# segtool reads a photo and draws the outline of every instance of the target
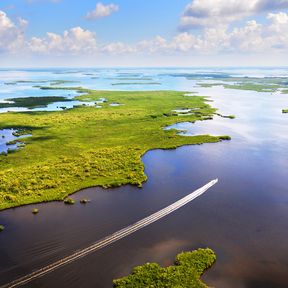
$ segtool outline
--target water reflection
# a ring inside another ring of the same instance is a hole
[[[199,121],[194,124],[189,123],[188,132],[200,134],[226,134],[232,136],[232,141],[196,146],[188,146],[169,151],[155,150],[144,155],[143,159],[148,180],[141,189],[129,186],[112,189],[89,188],[72,196],[78,203],[68,207],[60,202],[35,205],[0,212],[0,223],[6,225],[5,233],[0,234],[0,285],[15,278],[69,254],[162,208],[189,193],[214,178],[219,178],[219,184],[194,202],[166,218],[106,248],[31,283],[26,287],[111,287],[112,279],[124,276],[136,265],[155,261],[162,265],[171,265],[177,253],[201,247],[211,247],[217,253],[217,264],[203,276],[203,280],[211,286],[225,288],[235,287],[240,288],[283,288],[288,286],[287,272],[288,262],[287,240],[288,236],[288,196],[287,192],[288,150],[287,117],[281,113],[281,109],[287,106],[287,95],[225,89],[221,87],[205,88],[197,86],[196,82],[179,77],[173,77],[178,79],[162,85],[172,88],[174,84],[177,90],[194,91],[200,95],[209,96],[222,115],[235,115],[236,119],[228,119],[215,116],[213,120]],[[82,205],[78,202],[82,198],[92,199],[90,204]],[[36,217],[31,212],[32,207],[38,207],[40,212]],[[288,74],[285,70],[274,71],[269,70],[267,74],[271,73]],[[164,82],[165,76],[156,76]],[[157,74],[152,69],[151,77]],[[106,70],[112,75],[117,72]],[[251,74],[261,73],[252,70]],[[245,71],[233,71],[238,74]]]

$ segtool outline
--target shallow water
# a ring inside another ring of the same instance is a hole
[[[6,153],[9,151],[13,151],[19,149],[19,145],[24,144],[21,142],[19,142],[15,144],[9,144],[9,142],[19,139],[31,136],[30,134],[18,136],[14,136],[13,133],[17,131],[14,129],[0,129],[0,153]]]
[[[202,277],[210,286],[225,288],[280,288],[288,287],[288,251],[287,247],[288,231],[288,192],[287,188],[288,152],[287,115],[281,113],[282,108],[287,107],[288,95],[277,93],[258,93],[251,91],[229,90],[222,87],[202,88],[195,86],[196,81],[175,77],[179,80],[166,85],[177,86],[177,90],[196,91],[200,95],[210,96],[214,101],[211,106],[219,108],[219,113],[226,115],[235,115],[236,119],[228,119],[215,116],[214,120],[203,121],[187,124],[188,133],[230,135],[232,140],[219,143],[183,147],[170,151],[157,150],[151,151],[144,155],[143,159],[148,180],[141,189],[129,186],[112,189],[89,188],[72,196],[78,203],[73,206],[66,206],[60,202],[28,206],[0,212],[0,223],[7,227],[0,235],[0,285],[80,249],[103,237],[155,212],[186,195],[214,178],[219,178],[219,183],[204,195],[182,209],[162,220],[114,244],[26,285],[25,287],[111,287],[112,279],[127,275],[133,266],[155,261],[163,265],[170,265],[178,252],[204,247],[209,247],[215,250],[218,262]],[[86,205],[79,204],[80,198],[88,198],[92,201]],[[35,207],[40,210],[39,215],[32,215],[31,210]],[[283,74],[288,71],[279,70]]]

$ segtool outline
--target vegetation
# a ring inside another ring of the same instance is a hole
[[[238,83],[234,84],[226,84],[223,86],[227,89],[232,89],[245,90],[249,90],[259,92],[275,92],[277,91],[279,87],[278,85],[274,85],[258,83]]]
[[[218,113],[214,113],[220,117],[225,118],[231,119],[235,119],[237,117],[234,115],[223,115]]]
[[[114,80],[119,81],[117,80],[126,81],[152,81],[153,79],[154,78],[144,77],[115,77],[117,78],[113,77],[115,78],[111,77],[113,78],[109,77],[111,78],[105,78],[108,80]],[[144,82],[143,84],[145,84]]]
[[[68,205],[72,205],[75,204],[75,200],[71,198],[66,198],[65,200],[64,198],[64,203]]]
[[[50,84],[51,85],[53,86],[66,84],[75,83],[80,83],[76,81],[66,80],[52,80]]]
[[[81,199],[80,202],[82,204],[86,204],[91,201],[87,200],[89,199],[83,198],[85,199]]]
[[[161,83],[157,82],[144,82],[146,83],[142,82],[128,82],[126,83],[112,83],[111,85],[115,86],[126,85],[161,85]]]
[[[288,113],[288,109],[284,109],[283,108],[282,113]]]
[[[259,92],[274,92],[281,90],[282,93],[288,93],[288,89],[284,89],[287,88],[287,79],[285,78],[268,78],[255,78],[239,77],[237,78],[231,77],[227,78],[224,78],[220,80],[223,82],[215,83],[217,82],[211,83],[204,83],[202,82],[197,84],[200,86],[206,88],[208,88],[216,86],[222,86],[227,89],[248,90]],[[228,82],[232,82],[231,84]]]
[[[46,83],[49,81],[45,80],[37,80],[39,81],[35,80],[36,81],[32,80],[34,81],[26,80],[19,80],[17,81],[7,82],[3,83],[6,85],[10,85],[25,84],[41,83]]]
[[[163,127],[174,124],[178,122],[204,120],[213,117],[215,110],[206,103],[204,97],[194,96],[185,98],[184,93],[172,91],[139,92],[105,91],[91,91],[77,87],[76,89],[87,93],[76,97],[78,100],[89,101],[95,101],[101,98],[107,98],[108,102],[103,103],[101,109],[85,106],[74,109],[50,112],[8,113],[1,114],[0,123],[0,129],[11,128],[24,132],[31,131],[32,137],[22,138],[25,148],[9,154],[5,157],[0,155],[0,210],[21,205],[56,200],[63,200],[69,195],[81,189],[92,186],[115,187],[126,184],[132,184],[141,187],[142,182],[146,180],[143,164],[141,160],[142,155],[152,149],[173,149],[183,145],[209,143],[220,141],[224,138],[206,135],[188,137],[178,136],[176,130],[164,131]],[[168,115],[177,107],[198,108],[197,114],[182,116]],[[111,107],[108,103],[117,103],[125,104],[117,107]]]
[[[200,276],[204,273],[204,271],[211,267],[216,260],[216,255],[212,250],[207,248],[208,249],[201,249],[191,252],[185,252],[177,255],[175,265],[164,268],[155,263],[150,263],[134,268],[132,274],[126,277],[119,279],[113,281],[114,287],[121,288],[143,288],[147,287],[154,288],[195,288],[208,287],[200,280]]]
[[[39,213],[39,209],[35,208],[32,210],[33,215],[34,214],[38,214]]]
[[[227,135],[224,135],[219,137],[221,140],[226,140],[227,141],[231,140],[231,137]]]
[[[56,96],[47,96],[45,97],[31,97],[15,98],[5,99],[12,102],[8,102],[0,103],[0,108],[20,107],[24,107],[30,109],[40,107],[45,107],[49,104],[56,102],[62,102],[73,101],[64,97]]]
[[[199,83],[196,85],[200,85],[198,86],[205,88],[209,88],[217,86],[222,86],[225,84],[221,83]]]
[[[26,136],[27,134],[27,136],[32,133],[32,130],[27,128],[20,128],[20,127],[16,129],[17,130],[13,132],[12,135],[16,137],[24,136],[24,135]]]
[[[247,90],[249,90],[259,92],[276,92],[281,86],[270,84],[259,83],[247,82],[240,82],[238,83],[231,84],[219,83],[199,83],[200,86],[206,88],[217,86],[222,86],[227,89]]]
[[[4,231],[5,227],[2,225],[0,225],[0,232]]]

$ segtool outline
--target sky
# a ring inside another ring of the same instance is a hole
[[[61,0],[0,0],[0,67],[117,67],[121,66],[130,67],[167,66],[172,67],[179,66],[183,67],[206,66],[288,66],[288,0],[179,0],[175,1],[159,0],[115,0],[107,1],[87,0],[83,1]]]

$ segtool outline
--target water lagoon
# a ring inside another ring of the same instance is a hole
[[[213,107],[219,108],[218,112],[224,115],[235,115],[236,119],[226,119],[215,115],[213,120],[200,121],[186,124],[185,130],[192,134],[224,134],[232,136],[232,141],[196,146],[187,146],[169,151],[157,150],[151,151],[142,156],[148,180],[141,189],[129,186],[112,189],[88,188],[72,196],[78,203],[72,206],[66,206],[59,202],[34,205],[41,213],[35,217],[31,212],[31,206],[23,207],[0,212],[0,222],[6,229],[0,236],[0,285],[69,254],[160,209],[191,192],[211,179],[219,178],[219,184],[197,201],[153,225],[102,250],[32,283],[28,287],[49,287],[59,285],[63,287],[111,287],[112,279],[127,275],[135,265],[156,261],[162,265],[171,265],[176,253],[202,247],[210,247],[217,253],[217,264],[205,274],[204,280],[208,285],[223,288],[288,287],[287,277],[288,199],[287,189],[288,153],[287,116],[280,111],[287,106],[288,96],[277,92],[273,93],[226,89],[221,86],[201,88],[198,84],[199,79],[189,79],[184,75],[178,77],[165,75],[185,73],[196,74],[204,71],[168,70],[121,71],[120,70],[89,71],[101,78],[92,80],[81,72],[70,73],[71,80],[81,79],[81,86],[91,88],[114,89],[108,80],[100,81],[102,77],[119,73],[129,77],[135,74],[144,75],[162,83],[160,89],[198,92],[197,95],[209,96]],[[286,69],[262,70],[241,70],[231,69],[224,74],[239,76],[263,77],[274,75],[287,77],[288,73]],[[86,205],[82,205],[78,202],[84,197],[92,201]],[[44,71],[45,78],[50,78],[54,72]],[[26,75],[30,73],[38,74],[34,71],[19,71]],[[211,75],[218,72],[207,70],[205,74]],[[150,86],[144,88],[150,90]]]
[[[7,154],[8,153],[12,152],[24,147],[25,146],[23,142],[21,142],[21,138],[25,138],[33,135],[29,134],[17,135],[19,134],[17,130],[15,129],[0,129],[0,153],[2,156]]]

